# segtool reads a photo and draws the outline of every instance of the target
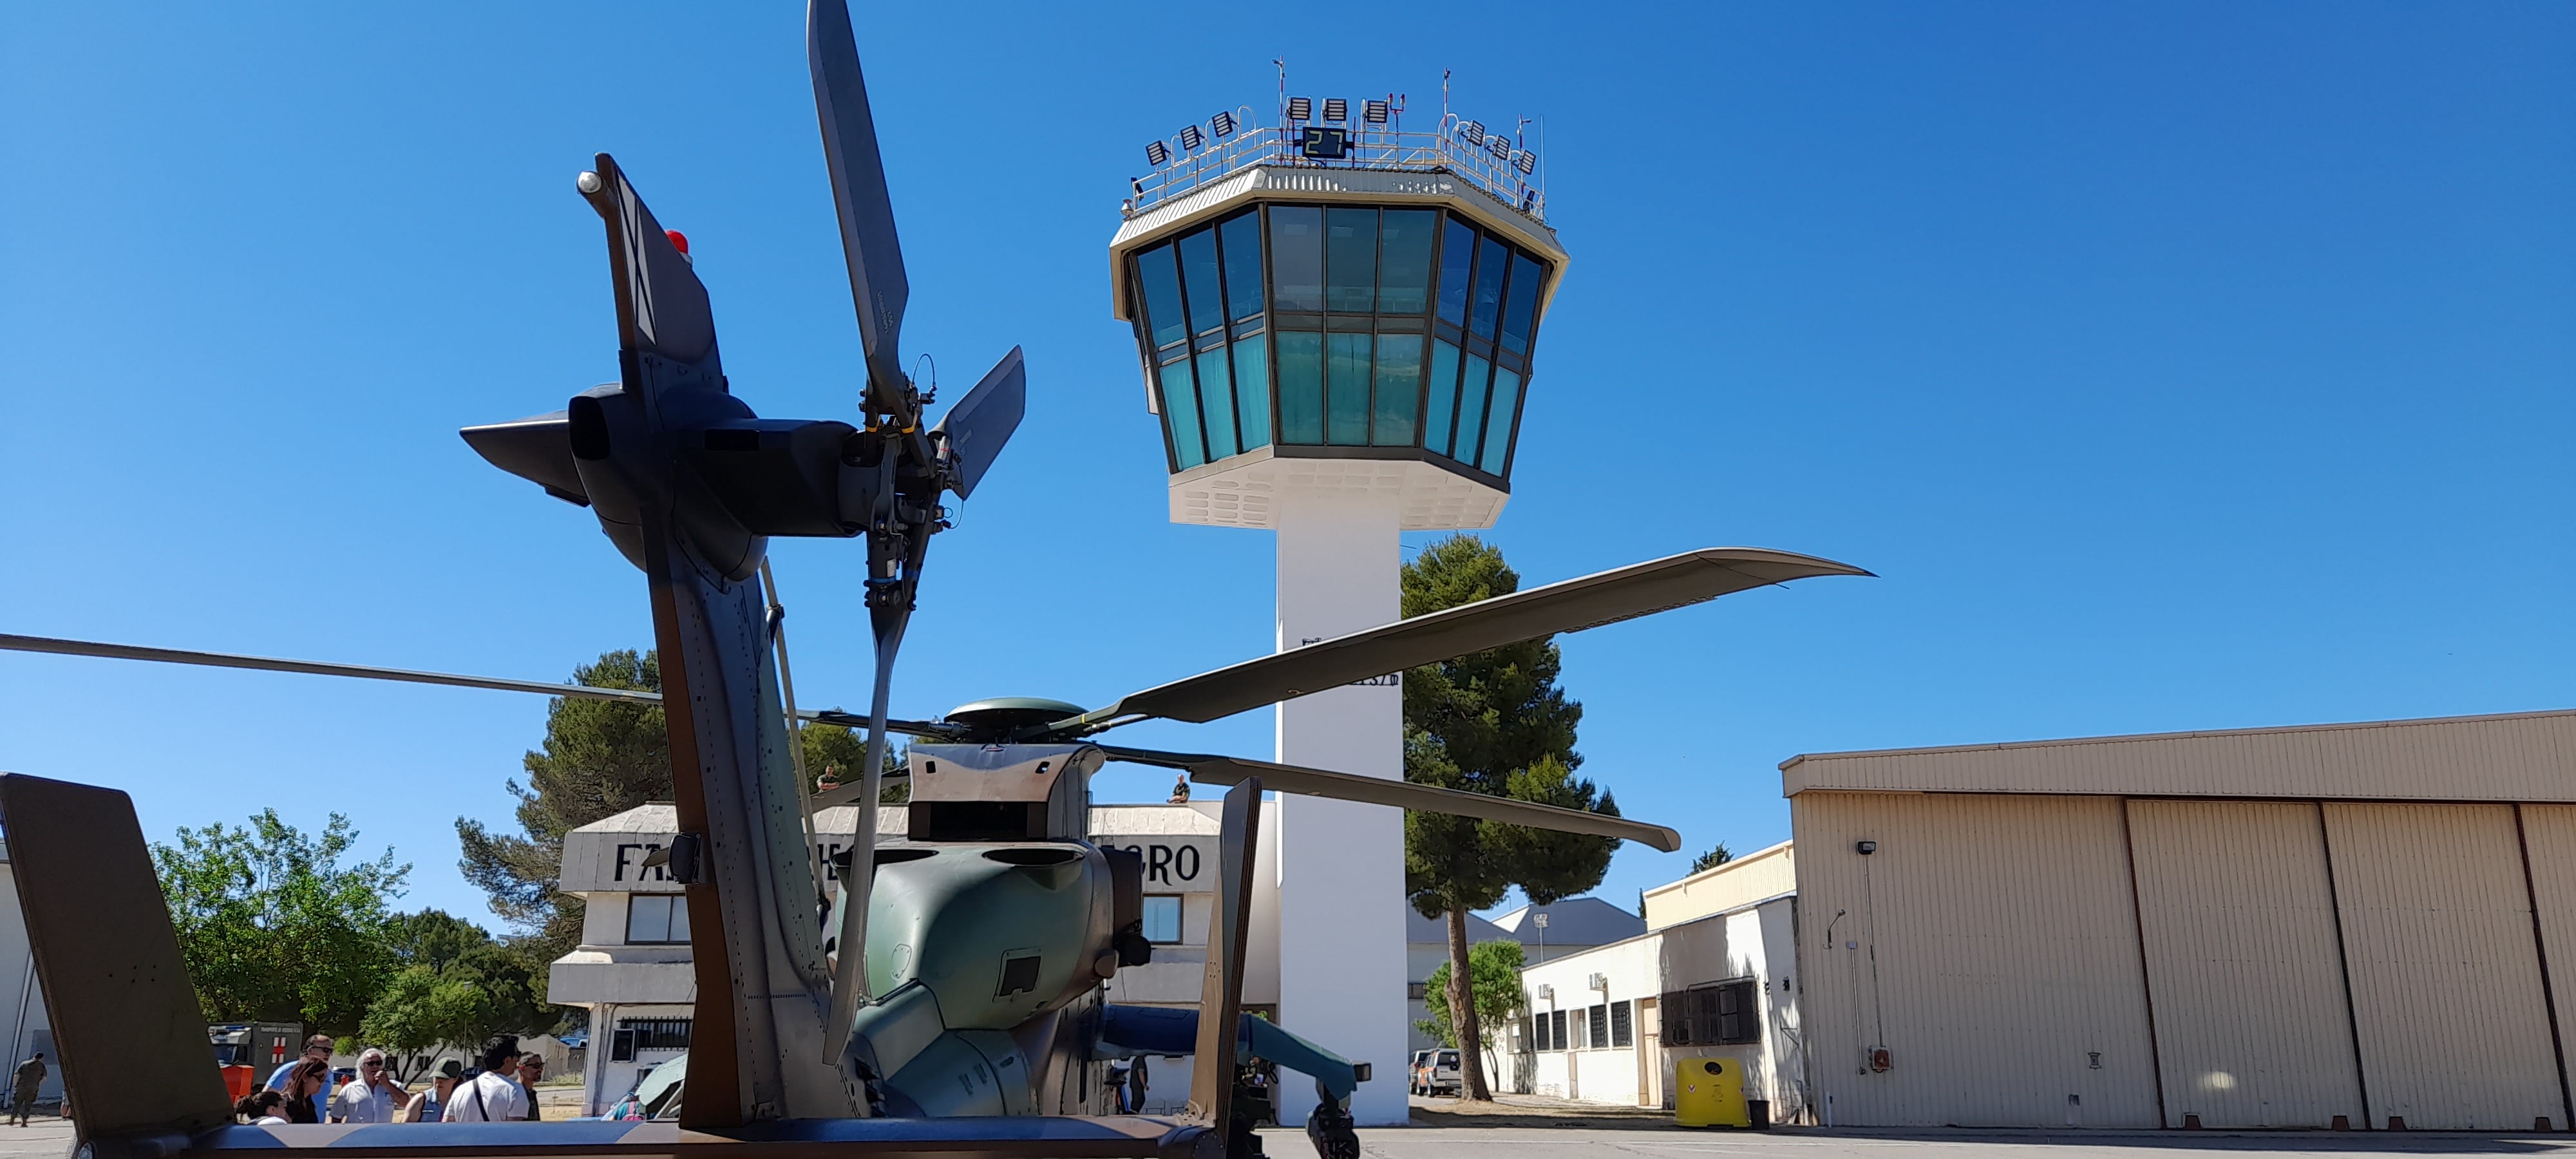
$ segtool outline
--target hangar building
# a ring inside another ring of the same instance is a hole
[[[1649,954],[1619,943],[1530,970],[1524,983],[1563,994],[1601,978],[1599,1005],[1628,1001],[1631,1075],[1608,1094],[1650,1102],[1680,1056],[1735,1053],[1763,1075],[1777,1117],[1851,1125],[2567,1130],[2572,1114],[2567,1034],[2576,1028],[2576,712],[2539,713],[1798,756],[1781,765],[1794,828],[1794,892],[1787,924],[1738,918],[1733,941],[1694,951],[1676,935],[1687,922],[1686,885],[1750,914],[1767,907],[1721,869],[1648,894]],[[1643,1019],[1644,1001],[1732,985],[1744,991],[1737,1041],[1673,1045],[1673,1013]],[[1535,1057],[1595,1045],[1585,1034],[1538,1034],[1525,1022],[1512,1043],[1540,1083],[1577,1070],[1582,1098],[1618,1061]]]

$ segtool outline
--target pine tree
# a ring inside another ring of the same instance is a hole
[[[1573,746],[1582,708],[1555,685],[1562,660],[1551,638],[1542,638],[1411,670],[1404,677],[1406,779],[1414,782],[1617,816],[1612,795],[1574,774],[1582,759]],[[1464,1051],[1480,1052],[1486,1033],[1465,981],[1472,976],[1465,915],[1496,904],[1516,885],[1533,903],[1542,905],[1589,890],[1601,881],[1616,845],[1614,839],[1531,829],[1447,815],[1407,813],[1407,894],[1424,917],[1447,917],[1449,960],[1448,1013]],[[1428,547],[1402,569],[1402,613],[1409,618],[1512,592],[1519,581],[1496,548],[1461,534]],[[1468,1099],[1490,1099],[1480,1058],[1462,1069]]]

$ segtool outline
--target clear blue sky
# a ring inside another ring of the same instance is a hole
[[[1627,812],[1680,827],[1688,852],[1622,851],[1600,893],[1623,906],[1720,839],[1742,852],[1788,835],[1776,763],[1812,751],[2570,707],[2571,442],[2576,411],[2576,7],[2325,4],[1383,7],[1341,21],[1264,6],[866,5],[859,24],[914,288],[905,349],[934,355],[952,394],[1015,342],[1029,348],[1031,411],[1014,447],[938,549],[897,694],[909,714],[1005,692],[1090,702],[1269,649],[1272,541],[1259,533],[1171,525],[1129,331],[1110,317],[1106,244],[1143,142],[1218,109],[1272,100],[1274,55],[1312,96],[1407,92],[1421,111],[1453,68],[1457,107],[1492,123],[1545,115],[1551,218],[1576,261],[1543,331],[1512,503],[1491,535],[1533,582],[1712,543],[1778,546],[1860,563],[1885,578],[1810,582],[1566,639],[1565,684],[1587,707],[1580,748]],[[649,640],[642,582],[580,513],[479,462],[455,428],[538,412],[615,373],[600,225],[571,189],[593,150],[615,151],[664,220],[692,236],[737,391],[770,416],[847,417],[860,363],[806,77],[800,6],[17,6],[0,29],[1,630],[561,679],[578,660]],[[407,902],[485,915],[454,869],[456,815],[508,822],[504,783],[542,732],[536,697],[0,655],[0,768],[129,788],[152,836],[269,807],[308,827],[336,809],[418,866]],[[778,545],[805,701],[862,706],[868,662],[852,544]],[[1135,729],[1122,740],[1267,754],[1269,714]],[[1159,797],[1168,780],[1142,769],[1101,777],[1102,799]]]

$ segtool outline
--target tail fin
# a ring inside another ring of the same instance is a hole
[[[5,820],[11,866],[79,1134],[84,1141],[123,1136],[189,1133],[230,1122],[230,1102],[211,1053],[205,1023],[131,799],[124,792],[21,775],[0,775],[0,820]]]

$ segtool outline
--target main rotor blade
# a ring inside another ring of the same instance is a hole
[[[541,695],[628,701],[658,704],[661,696],[651,692],[572,684],[563,684],[368,666],[71,640],[0,633],[0,650],[6,650],[320,675],[534,693]]]
[[[1671,828],[1595,813],[1368,776],[1233,757],[1099,746],[1110,759],[1187,771],[1194,781],[1230,786],[1251,778],[1276,791],[1470,817],[1528,827],[1616,838],[1640,843],[1668,853],[1680,849],[1679,834]]]
[[[945,433],[945,446],[954,470],[957,495],[966,499],[1012,435],[1024,414],[1025,378],[1023,350],[1016,345],[964,399],[951,408],[933,430]]]
[[[1133,720],[1158,717],[1197,723],[1346,684],[1552,634],[1577,631],[1701,602],[1747,589],[1815,576],[1872,574],[1850,565],[1795,553],[1741,547],[1699,550],[1492,598],[1262,657],[1123,697],[1116,703],[1051,727],[1081,736]]]
[[[908,287],[872,115],[845,0],[811,0],[808,18],[809,62],[849,277],[868,366],[873,409],[917,422],[918,415],[902,414],[904,377],[898,352],[899,332],[908,297]]]

